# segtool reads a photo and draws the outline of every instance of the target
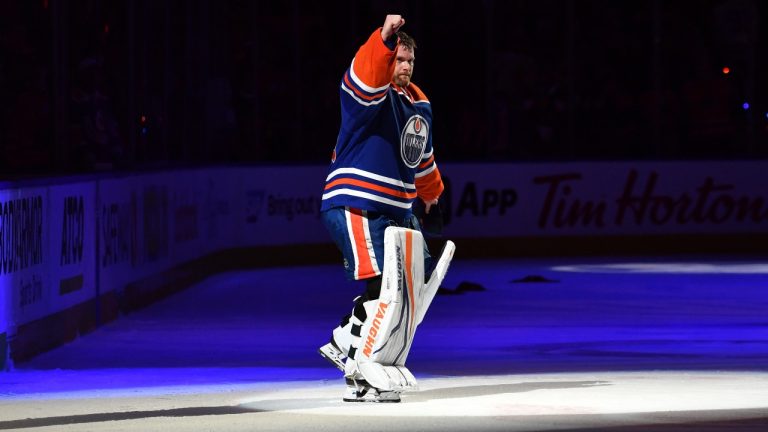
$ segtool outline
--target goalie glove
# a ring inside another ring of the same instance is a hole
[[[421,199],[417,199],[413,205],[413,212],[419,221],[423,234],[428,238],[437,238],[442,237],[443,227],[443,218],[441,202],[439,202],[431,207],[429,213],[426,213],[426,205]]]

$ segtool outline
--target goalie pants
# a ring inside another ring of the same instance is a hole
[[[401,220],[396,220],[385,214],[347,207],[330,208],[321,213],[321,217],[333,240],[342,253],[346,275],[349,280],[364,280],[380,276],[383,265],[384,251],[384,234],[387,227],[393,226],[420,230],[418,219],[412,214]],[[425,241],[424,246],[425,273],[431,268],[431,258]],[[425,274],[425,278],[429,278],[429,274]]]

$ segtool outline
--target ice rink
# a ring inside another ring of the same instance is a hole
[[[407,365],[419,380],[420,391],[404,394],[400,404],[342,403],[342,375],[316,353],[340,318],[349,312],[361,286],[344,280],[340,265],[274,268],[218,274],[178,294],[105,325],[67,345],[41,355],[0,375],[0,430],[57,431],[302,431],[679,431],[768,431],[768,258],[668,257],[462,260],[460,243],[457,256],[415,339]]]

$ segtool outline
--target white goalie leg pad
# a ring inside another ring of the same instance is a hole
[[[419,297],[424,294],[424,279],[423,238],[420,232],[414,230],[396,227],[390,227],[385,230],[384,245],[384,267],[382,273],[381,293],[378,301],[366,302],[365,306],[368,318],[362,328],[360,345],[355,357],[355,369],[373,386],[383,390],[402,391],[416,388],[416,380],[404,365],[411,346],[416,329],[419,305],[425,303]]]

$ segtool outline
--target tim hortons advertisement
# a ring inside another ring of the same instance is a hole
[[[606,162],[601,163],[527,164],[444,164],[440,166],[447,188],[442,199],[446,221],[446,235],[457,237],[669,234],[768,232],[768,176],[764,175],[765,162],[650,162],[646,163]]]

